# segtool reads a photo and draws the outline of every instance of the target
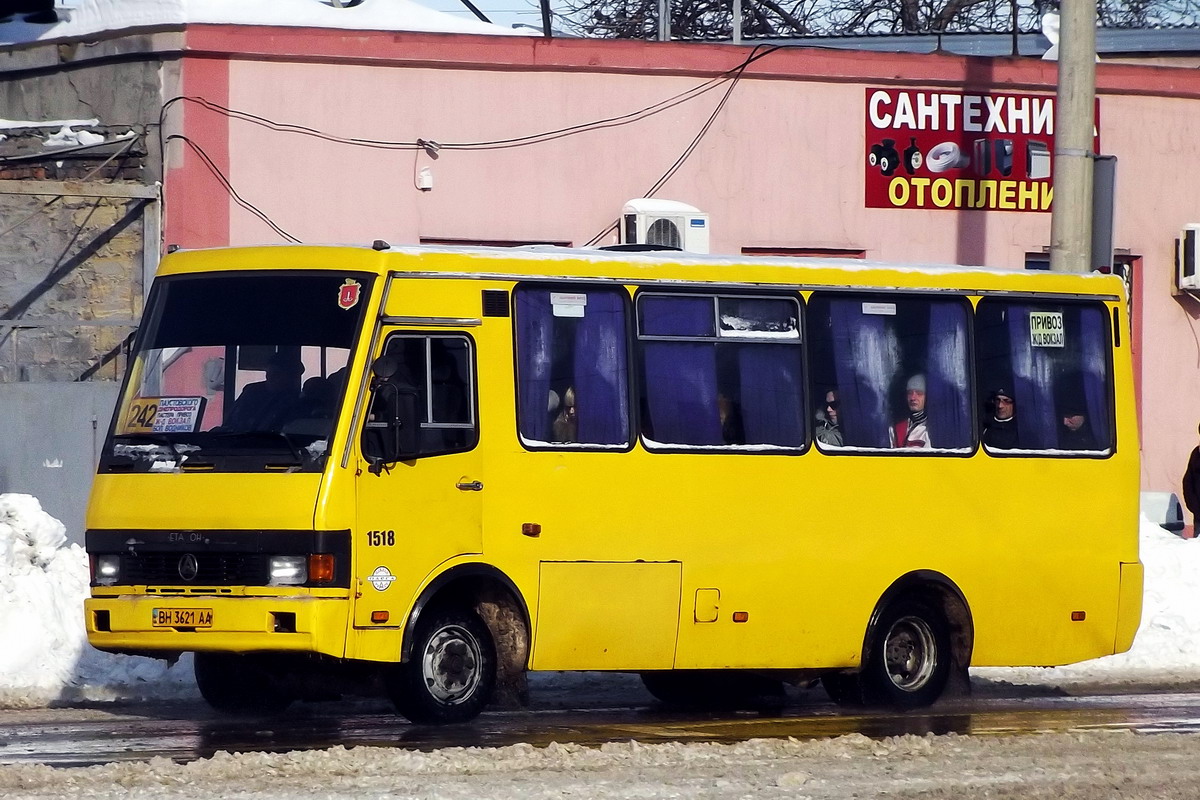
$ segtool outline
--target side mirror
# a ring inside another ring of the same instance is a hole
[[[388,354],[383,354],[372,363],[371,368],[372,373],[378,381],[388,381],[400,370],[400,361],[396,356]]]
[[[419,396],[416,387],[394,383],[393,379],[400,370],[400,361],[393,356],[385,355],[372,362],[372,395],[363,434],[363,453],[371,462],[370,471],[378,475],[386,466],[416,457],[419,453]]]

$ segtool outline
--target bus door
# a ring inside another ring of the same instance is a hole
[[[475,345],[467,332],[415,332],[393,329],[384,331],[382,353],[396,358],[397,370],[388,382],[410,394],[415,393],[419,426],[416,457],[388,465],[372,463],[372,452],[379,452],[371,437],[379,431],[370,425],[379,389],[369,391],[360,430],[360,459],[357,481],[357,523],[354,546],[356,596],[354,627],[371,628],[403,626],[405,614],[421,582],[436,566],[458,555],[481,552],[481,509],[484,486],[478,442]]]

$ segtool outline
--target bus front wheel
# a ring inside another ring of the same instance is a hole
[[[201,695],[214,710],[229,714],[266,714],[283,712],[295,698],[277,682],[277,677],[261,657],[230,653],[197,652],[194,657],[194,674]]]
[[[418,621],[410,659],[396,667],[389,688],[392,701],[401,714],[415,724],[449,724],[469,721],[478,715],[490,699],[496,678],[496,660],[494,644],[486,626],[473,611],[452,609],[432,613],[431,618]]]

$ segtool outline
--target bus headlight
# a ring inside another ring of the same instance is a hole
[[[305,583],[308,577],[307,556],[271,556],[269,563],[269,578],[268,585],[300,585]]]
[[[106,586],[116,585],[120,578],[120,555],[108,554],[106,555],[96,555],[94,563],[94,579],[96,584]]]

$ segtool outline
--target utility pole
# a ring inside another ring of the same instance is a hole
[[[1093,182],[1096,33],[1096,10],[1094,0],[1062,0],[1060,7],[1060,25],[1058,71],[1058,86],[1055,111],[1054,198],[1052,205],[1050,267],[1052,271],[1085,273],[1091,270]]]

